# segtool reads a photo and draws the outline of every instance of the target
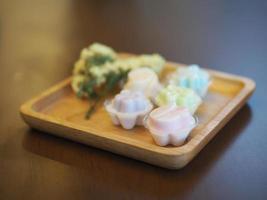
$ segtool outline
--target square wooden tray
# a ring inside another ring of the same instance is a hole
[[[203,103],[198,110],[196,114],[199,120],[199,124],[192,132],[190,136],[184,145],[179,147],[168,146],[162,147],[156,145],[148,131],[142,127],[136,127],[129,131],[113,125],[108,115],[101,105],[89,120],[84,120],[84,115],[88,107],[88,102],[77,98],[70,86],[71,78],[65,80],[49,89],[38,96],[30,100],[21,106],[20,111],[24,121],[32,127],[52,134],[102,149],[126,156],[152,164],[171,169],[178,169],[183,167],[191,161],[198,153],[216,134],[244,104],[255,88],[255,82],[247,78],[211,70],[208,70],[212,77],[212,82],[208,94],[204,99]],[[168,62],[164,69],[164,74],[169,73],[177,67],[182,67],[185,65]]]

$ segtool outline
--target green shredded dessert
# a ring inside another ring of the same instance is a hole
[[[111,48],[105,45],[97,43],[94,43],[87,48],[84,48],[81,52],[79,60],[75,63],[73,72],[72,87],[78,97],[83,98],[89,98],[90,106],[86,116],[87,120],[95,110],[100,98],[104,96],[109,94],[118,84],[123,82],[127,77],[128,72],[135,68],[144,67],[148,67],[155,71],[159,75],[165,63],[165,59],[161,56],[159,54],[143,55],[125,58],[119,57],[115,51]]]

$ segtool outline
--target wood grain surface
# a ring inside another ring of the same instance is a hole
[[[241,0],[208,0],[202,1],[184,0],[174,1],[146,0],[123,1],[85,0],[23,0],[0,0],[0,89],[1,93],[0,104],[0,199],[9,200],[44,200],[62,199],[66,200],[97,199],[212,199],[220,200],[231,199],[266,199],[267,193],[267,134],[266,117],[267,109],[266,80],[267,46],[266,1],[262,0],[247,1]],[[206,146],[191,163],[181,170],[167,170],[53,136],[30,128],[20,119],[19,106],[27,100],[68,77],[81,49],[94,41],[102,42],[114,47],[117,51],[132,52],[137,54],[159,52],[169,60],[189,64],[197,63],[204,67],[252,78],[257,83],[257,89],[249,101]]]
[[[92,117],[88,121],[84,117],[89,105],[87,100],[83,99],[78,99],[71,87],[71,77],[47,90],[38,96],[30,100],[21,106],[20,110],[23,120],[32,127],[59,136],[115,153],[123,155],[152,164],[171,169],[180,169],[189,163],[199,152],[217,133],[233,116],[245,103],[255,89],[255,82],[247,78],[214,71],[209,71],[212,81],[207,95],[195,114],[198,119],[198,124],[193,130],[185,144],[179,147],[168,146],[162,147],[156,145],[148,130],[143,127],[136,127],[131,130],[126,130],[119,126],[115,127],[101,102]],[[174,63],[167,62],[163,70],[161,78],[163,81],[174,71],[179,67],[184,67],[183,65]]]

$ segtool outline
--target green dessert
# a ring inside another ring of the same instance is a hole
[[[188,108],[189,110],[192,114],[196,111],[198,107],[201,103],[201,98],[191,89],[181,87],[173,85],[168,85],[167,87],[161,90],[156,98],[156,103],[158,106],[171,105],[173,104],[179,106]]]

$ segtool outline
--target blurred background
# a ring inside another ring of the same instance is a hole
[[[250,68],[260,67],[264,62],[265,54],[267,49],[266,26],[266,2],[257,0],[252,2],[241,0],[232,1],[228,0],[182,1],[144,1],[132,0],[126,1],[104,0],[93,1],[77,0],[60,0],[56,1],[42,0],[34,1],[30,0],[20,1],[13,0],[9,1],[1,0],[0,8],[1,26],[1,66],[16,64],[14,62],[25,68],[44,68],[48,71],[51,67],[55,73],[62,68],[70,67],[77,58],[81,49],[95,41],[101,42],[110,46],[119,51],[125,51],[137,53],[146,53],[159,52],[171,60],[187,63],[197,63],[204,66],[215,67],[231,72],[246,75]],[[242,66],[243,71],[234,69]],[[258,78],[254,75],[250,74],[254,78]]]
[[[0,89],[1,93],[0,108],[0,158],[0,199],[2,192],[4,199],[12,199],[22,197],[33,198],[42,197],[49,198],[55,195],[59,198],[71,199],[75,193],[78,200],[85,196],[96,197],[101,194],[104,199],[103,187],[108,188],[107,195],[125,195],[130,194],[137,199],[147,198],[174,197],[224,199],[228,197],[262,199],[267,188],[267,183],[265,178],[267,161],[266,156],[266,130],[267,97],[266,93],[267,55],[267,0],[209,0],[197,1],[189,0],[169,1],[151,0],[131,0],[127,1],[115,0],[0,0]],[[189,64],[197,63],[201,66],[249,77],[257,82],[257,90],[249,102],[222,131],[224,133],[214,139],[188,167],[180,172],[173,174],[133,161],[50,136],[37,133],[33,136],[29,136],[29,129],[21,120],[18,113],[19,106],[25,101],[70,75],[74,62],[78,59],[80,50],[95,41],[109,45],[118,51],[137,53],[149,53],[158,52],[169,60]],[[109,167],[119,168],[122,172],[97,171],[103,163]],[[116,177],[130,177],[130,182],[123,181],[116,185]],[[137,180],[132,174],[145,178],[144,182]],[[146,190],[136,187],[150,185],[150,189]],[[251,184],[241,185],[249,179]],[[85,157],[90,163],[82,163]],[[61,193],[66,190],[74,193]],[[94,176],[87,171],[94,171]],[[47,145],[52,148],[46,150]],[[86,171],[79,171],[80,167]]]

